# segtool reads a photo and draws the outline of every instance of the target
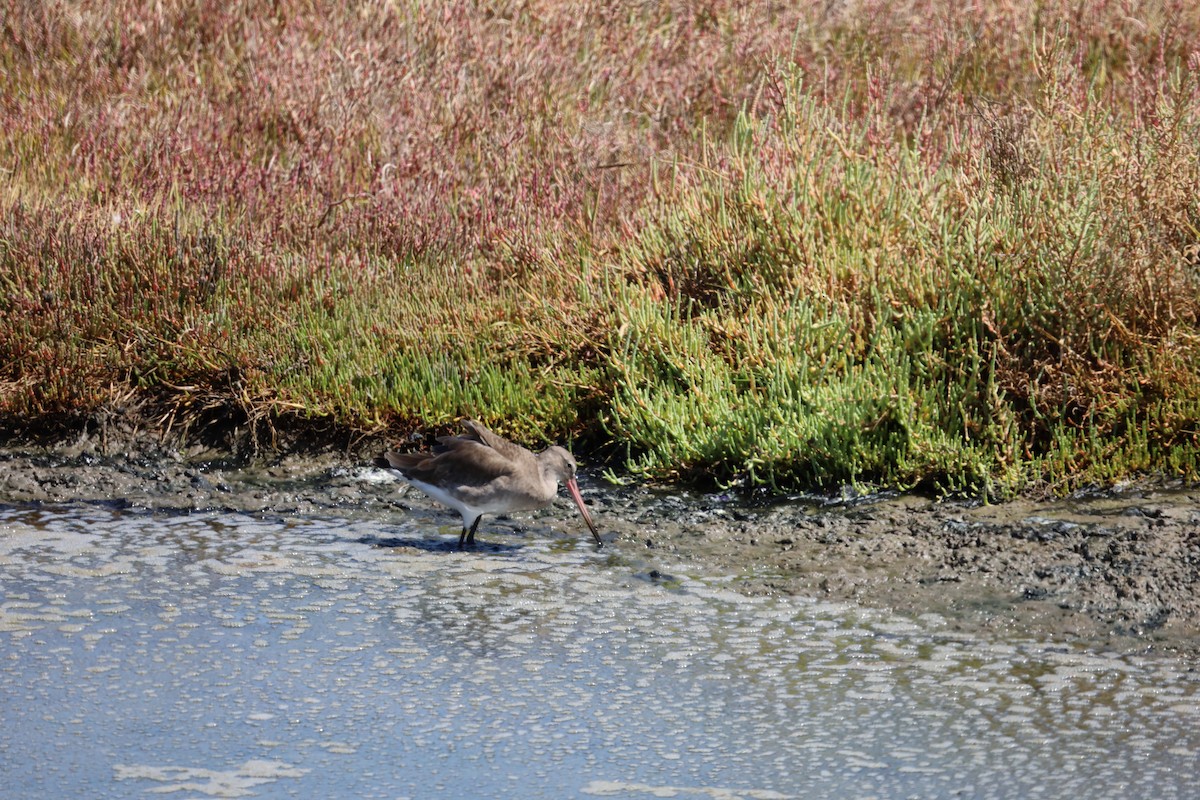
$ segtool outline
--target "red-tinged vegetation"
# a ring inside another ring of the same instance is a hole
[[[1200,6],[1180,0],[1150,3],[862,2],[485,3],[109,2],[10,3],[0,34],[0,416],[30,424],[150,398],[169,424],[230,408],[249,419],[314,418],[368,430],[442,425],[470,413],[524,438],[573,432],[626,454],[633,471],[810,486],[854,480],[991,492],[1044,481],[1065,487],[1150,471],[1196,477],[1200,438],[1197,311],[1200,277]]]

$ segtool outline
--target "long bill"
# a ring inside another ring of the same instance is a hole
[[[603,543],[590,514],[583,501],[577,482],[574,478],[569,478],[566,483],[568,490],[572,498],[578,507],[585,522],[590,530],[598,545],[602,545]]]

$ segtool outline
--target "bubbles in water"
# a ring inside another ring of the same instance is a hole
[[[1033,642],[1004,642],[951,635],[936,617],[912,621],[865,609],[795,598],[745,597],[729,589],[732,579],[691,575],[673,568],[670,581],[647,580],[636,567],[582,544],[514,534],[495,547],[461,554],[419,531],[339,519],[272,519],[233,514],[162,515],[75,507],[0,511],[0,705],[5,723],[0,733],[7,796],[127,796],[130,789],[227,796],[259,794],[267,784],[297,796],[650,797],[773,798],[819,796],[1196,796],[1197,673],[1182,661],[1089,653]]]

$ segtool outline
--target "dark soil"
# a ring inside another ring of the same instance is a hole
[[[649,509],[627,521],[619,515],[624,545],[665,552],[725,573],[739,571],[746,592],[778,591],[890,608],[911,615],[938,614],[961,630],[1005,630],[1023,636],[1108,643],[1122,648],[1197,649],[1200,637],[1200,489],[1138,487],[1085,497],[1043,501],[1024,499],[992,505],[939,502],[913,496],[869,499],[851,503],[780,502],[761,510],[689,497],[667,512]]]

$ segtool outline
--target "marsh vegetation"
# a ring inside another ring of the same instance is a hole
[[[1195,479],[1200,471],[1200,22],[1200,7],[1186,1],[1061,3],[739,3],[330,3],[101,0],[90,4],[16,2],[0,21],[0,415],[8,429],[142,409],[161,429],[178,431],[232,417],[264,431],[283,421],[394,435],[449,427],[466,414],[526,442],[568,438],[635,477],[817,489],[851,482],[1000,496],[1034,486],[1062,490],[1149,473]]]

